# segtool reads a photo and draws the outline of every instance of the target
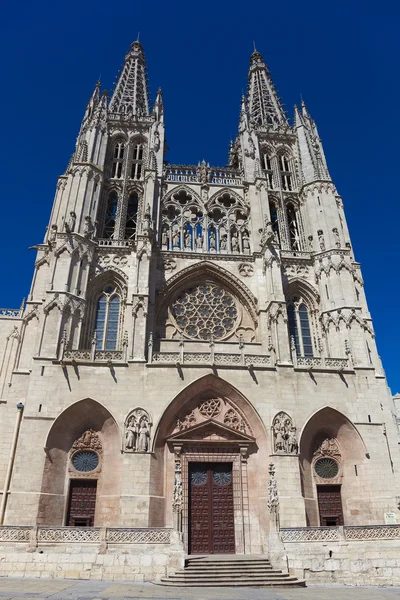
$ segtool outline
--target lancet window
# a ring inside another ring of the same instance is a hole
[[[286,213],[288,225],[289,236],[289,240],[290,246],[292,250],[300,250],[300,239],[298,226],[296,212],[294,207],[292,203],[288,203],[286,207]]]
[[[292,182],[292,176],[288,157],[284,154],[279,155],[279,165],[281,181],[282,189],[286,191],[290,191],[293,189]]]
[[[273,183],[273,170],[272,159],[269,153],[265,152],[263,157],[264,163],[264,168],[266,179],[267,177],[268,187],[272,190],[274,186]]]
[[[106,287],[99,297],[97,301],[94,329],[95,330],[96,350],[114,350],[117,348],[119,327],[120,303],[120,298],[115,286],[110,285]]]
[[[250,254],[249,217],[249,211],[244,202],[226,192],[215,198],[206,206],[196,199],[186,190],[181,190],[163,202],[162,213],[161,244],[163,249],[168,250],[196,252],[244,254]]]
[[[122,177],[123,164],[125,149],[125,144],[122,142],[116,142],[114,149],[113,159],[112,166],[112,172],[111,177],[114,178],[118,178],[118,179]]]
[[[288,321],[289,333],[291,342],[294,341],[296,352],[298,356],[314,356],[308,308],[304,303],[300,297],[293,297],[288,304],[287,310],[288,314]]]
[[[131,179],[140,180],[142,176],[143,164],[143,144],[139,143],[134,145],[133,152],[131,168]]]
[[[114,234],[116,221],[116,217],[118,205],[118,195],[116,191],[112,191],[109,195],[107,203],[105,218],[104,222],[103,235],[104,238],[112,238]]]
[[[276,237],[279,242],[279,229],[278,214],[276,204],[270,200],[269,204],[270,216],[272,228]]]
[[[132,192],[129,196],[128,200],[125,230],[125,239],[132,239],[135,237],[137,229],[138,207],[139,198],[137,192]]]

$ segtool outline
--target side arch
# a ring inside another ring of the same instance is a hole
[[[110,526],[118,524],[119,506],[121,490],[121,468],[120,437],[119,428],[114,417],[106,407],[91,398],[85,398],[72,404],[62,411],[52,424],[47,436],[44,448],[46,455],[42,480],[41,494],[37,521],[39,525],[48,525],[61,526],[66,524],[70,481],[78,476],[71,471],[70,464],[70,455],[73,444],[78,439],[88,430],[92,430],[99,436],[102,447],[102,455],[100,468],[95,478],[97,482],[97,494],[94,524],[100,526]]]
[[[312,526],[322,525],[318,499],[319,490],[326,486],[334,486],[340,489],[344,525],[356,525],[361,524],[356,516],[368,512],[368,498],[365,493],[365,488],[368,484],[364,477],[369,458],[364,441],[355,425],[341,412],[329,406],[325,406],[311,415],[303,427],[299,439],[300,469],[302,489],[305,505],[307,525]],[[316,460],[319,456],[326,456],[333,459],[338,465],[338,472],[336,477],[324,479],[318,476],[314,468]],[[334,450],[323,450],[330,444]]]

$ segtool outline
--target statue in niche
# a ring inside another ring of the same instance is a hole
[[[208,171],[207,166],[204,160],[203,160],[201,164],[201,165],[198,166],[198,174],[200,182],[203,183],[203,184],[208,182]]]
[[[246,230],[245,230],[242,237],[243,249],[244,253],[248,254],[250,251],[250,247],[249,236]]]
[[[142,452],[147,452],[148,450],[149,438],[149,431],[146,420],[142,419],[139,430],[138,434],[138,438],[137,451]]]
[[[231,242],[231,246],[232,252],[238,252],[239,250],[239,244],[236,232],[234,232],[232,233]]]
[[[172,235],[172,247],[175,248],[179,248],[180,236],[180,235],[178,230],[174,230],[174,231]]]
[[[335,243],[336,247],[340,248],[341,244],[340,240],[340,236],[337,228],[333,228],[332,231],[334,235]]]
[[[136,422],[135,417],[132,416],[130,419],[126,428],[125,439],[125,445],[126,449],[130,450],[134,450],[136,448],[137,430],[137,426]]]
[[[191,248],[191,234],[189,230],[187,229],[184,236],[184,242],[185,248],[190,250]]]
[[[272,427],[274,447],[274,453],[289,454],[297,454],[298,448],[296,429],[291,418],[286,413],[282,412],[276,415],[273,421]]]
[[[143,221],[142,230],[145,234],[149,233],[151,229],[151,215],[150,204],[149,206],[148,204],[145,212]]]
[[[168,243],[168,238],[167,231],[165,228],[162,230],[161,239],[162,247],[165,248],[166,248]]]
[[[55,245],[56,241],[58,228],[56,224],[54,224],[51,226],[51,230],[49,235],[48,242],[49,246],[52,247]]]
[[[92,239],[94,231],[95,228],[93,224],[90,216],[85,216],[85,221],[83,235],[88,239]]]
[[[309,251],[312,252],[313,252],[314,248],[313,240],[313,236],[311,235],[309,236],[308,237],[309,247]]]
[[[198,234],[196,238],[196,249],[197,251],[201,251],[203,247],[203,239],[201,235],[202,234]]]
[[[124,449],[128,452],[149,452],[151,429],[152,424],[148,414],[144,409],[138,408],[133,411],[127,418],[125,422],[125,428]]]
[[[73,211],[71,211],[69,220],[64,224],[65,230],[67,233],[71,233],[73,232],[75,228],[76,218],[76,213]]]
[[[322,230],[318,230],[318,237],[320,248],[322,251],[325,250],[325,242],[323,232]]]
[[[210,250],[215,253],[216,247],[215,235],[213,231],[212,230],[210,233]]]

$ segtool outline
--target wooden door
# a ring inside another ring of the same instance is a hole
[[[94,524],[94,520],[96,500],[97,482],[96,480],[71,480],[70,485],[69,503],[68,512],[67,525],[78,527],[92,527]]]
[[[341,497],[340,485],[322,485],[317,486],[318,500],[320,519],[320,526],[338,526],[344,524]]]
[[[234,520],[232,475],[232,463],[190,463],[189,476],[189,550],[191,554],[222,554],[235,553]]]

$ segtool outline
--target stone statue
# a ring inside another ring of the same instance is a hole
[[[309,251],[312,252],[314,250],[313,237],[311,234],[310,236],[308,236],[309,247]]]
[[[198,168],[198,174],[200,182],[203,183],[203,184],[208,182],[208,171],[207,166],[204,160],[203,160],[201,164]]]
[[[275,467],[273,463],[270,463],[269,468],[269,473],[270,477],[268,483],[268,506],[270,513],[272,524],[272,530],[279,531],[279,496],[276,479],[275,478]]]
[[[149,206],[148,204],[145,212],[143,221],[142,230],[144,233],[148,233],[151,229],[151,217],[150,204]]]
[[[83,234],[87,239],[92,239],[93,235],[95,229],[90,216],[89,215],[85,217],[84,231]]]
[[[191,234],[189,230],[187,229],[184,236],[184,240],[185,248],[190,250],[191,248]]]
[[[293,454],[297,454],[298,449],[298,445],[296,437],[296,429],[293,424],[291,417],[284,412],[280,412],[275,417],[272,424],[273,439],[274,445],[274,453]]]
[[[323,232],[322,230],[318,230],[318,237],[320,248],[322,251],[325,250],[325,242]]]
[[[237,235],[235,232],[232,234],[231,241],[231,246],[232,252],[238,252],[239,250],[239,245]]]
[[[74,231],[76,220],[76,215],[74,211],[71,211],[69,220],[66,222],[65,223],[65,229],[67,233],[71,233]]]
[[[157,129],[156,130],[154,133],[153,145],[155,152],[159,152],[158,151],[160,148],[160,135]]]
[[[211,231],[210,234],[210,242],[209,240],[210,245],[210,249],[211,251],[215,251],[216,247],[215,235],[213,231]]]
[[[142,420],[139,427],[138,437],[137,450],[140,452],[147,452],[148,450],[149,434],[150,436],[149,431],[146,420],[142,418]]]
[[[125,441],[125,448],[131,450],[135,450],[136,446],[137,434],[137,427],[136,422],[134,417],[132,416],[128,423],[127,428],[126,426]]]
[[[201,251],[203,247],[203,239],[201,235],[202,234],[198,234],[196,238],[196,249],[199,251]]]
[[[221,239],[220,244],[220,251],[226,251],[227,249],[227,236],[228,235],[224,234]]]
[[[176,230],[173,232],[172,239],[172,244],[173,248],[179,248],[180,239],[180,235],[178,230]]]
[[[161,237],[162,247],[167,247],[168,241],[167,230],[164,228],[162,231]]]
[[[287,439],[288,445],[288,453],[293,454],[297,454],[298,450],[298,445],[296,435],[296,427],[292,426],[288,434],[288,441]]]
[[[340,240],[340,236],[337,228],[333,228],[332,231],[334,235],[335,243],[336,247],[340,248],[341,244]]]
[[[247,231],[244,231],[243,234],[242,238],[243,246],[243,250],[245,253],[249,253],[250,249],[249,237]]]
[[[48,242],[51,247],[55,245],[56,241],[58,228],[56,224],[54,224],[51,226],[51,230],[49,235]]]

